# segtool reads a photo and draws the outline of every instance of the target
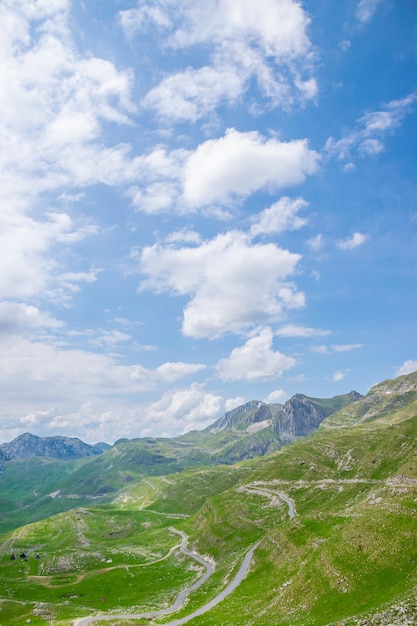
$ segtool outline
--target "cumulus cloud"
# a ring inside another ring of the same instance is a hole
[[[307,140],[296,140],[285,142],[263,136],[257,131],[241,132],[230,127],[222,137],[205,141],[194,150],[178,150],[170,152],[161,146],[148,155],[135,158],[136,175],[142,182],[141,186],[131,185],[129,192],[133,206],[139,210],[151,213],[173,210],[180,213],[185,213],[206,207],[213,209],[244,199],[258,191],[274,192],[279,189],[296,185],[318,170],[319,154],[309,148]],[[295,214],[305,205],[301,198],[293,200],[287,198],[280,201],[260,218],[280,229],[301,228],[303,220]]]
[[[159,434],[163,432],[168,433],[177,431],[184,433],[194,429],[200,429],[210,424],[224,413],[226,409],[226,404],[236,406],[236,400],[227,401],[221,396],[207,392],[202,385],[194,383],[188,388],[168,391],[157,401],[149,404],[144,410],[144,427],[143,434]]]
[[[404,362],[396,371],[396,376],[406,375],[415,371],[417,371],[417,361],[409,359]]]
[[[55,193],[64,204],[81,198],[79,191],[71,194],[71,189],[99,182],[114,185],[136,178],[138,167],[130,156],[128,145],[106,145],[103,139],[103,126],[110,123],[127,125],[135,108],[130,97],[133,77],[130,72],[117,69],[113,63],[89,54],[78,54],[69,25],[69,1],[11,2],[7,0],[0,6],[0,16],[3,27],[0,49],[0,106],[2,113],[0,120],[0,204],[0,245],[2,252],[0,263],[0,297],[21,299],[49,295],[68,297],[75,286],[71,278],[62,281],[63,270],[59,261],[59,250],[62,245],[69,246],[99,232],[97,225],[69,216],[67,205],[64,212],[50,209]]]
[[[254,336],[250,337],[244,345],[233,350],[228,358],[221,359],[216,366],[216,371],[219,378],[224,381],[232,381],[239,380],[252,382],[280,377],[284,371],[294,366],[296,362],[294,358],[285,355],[278,351],[273,351],[273,333],[271,328],[267,327],[258,331]]]
[[[148,369],[139,363],[128,365],[121,364],[116,357],[80,349],[64,348],[52,341],[35,341],[18,335],[0,335],[2,358],[0,365],[0,392],[2,396],[1,418],[9,425],[16,427],[21,423],[20,418],[28,415],[45,429],[62,428],[69,423],[72,429],[83,428],[83,419],[86,427],[93,427],[98,415],[106,413],[106,407],[112,407],[113,415],[123,406],[132,411],[140,394],[156,388],[159,383],[168,383],[193,374],[203,369],[205,365],[179,362],[165,363],[154,369]],[[80,413],[82,406],[89,406],[91,424],[87,425],[87,417],[80,414],[78,423],[71,424],[71,416]],[[33,315],[39,323],[51,323],[49,319],[44,319],[37,313],[23,309],[23,317]],[[113,424],[113,433],[120,426]],[[61,420],[60,425],[56,420],[58,415]],[[55,420],[52,424],[52,413]]]
[[[255,222],[252,226],[251,231],[252,236],[263,234],[281,233],[285,231],[296,230],[303,227],[307,222],[307,220],[297,215],[299,210],[306,207],[309,204],[301,198],[293,199],[287,197],[283,197],[270,207],[264,210],[254,218]]]
[[[58,329],[64,326],[63,322],[54,318],[48,313],[40,311],[38,307],[33,306],[23,303],[7,301],[2,301],[0,304],[0,333],[24,333],[27,331],[31,332],[37,329]]]
[[[223,64],[216,67],[203,67],[198,69],[188,68],[183,72],[172,74],[163,79],[160,84],[152,89],[143,100],[143,105],[148,108],[154,109],[160,116],[174,121],[189,120],[194,122],[206,115],[220,105],[221,101],[235,102],[242,94],[244,86],[243,77],[236,73],[234,66]]]
[[[399,99],[395,99],[384,105],[380,110],[367,112],[357,120],[356,129],[345,134],[341,139],[337,140],[331,137],[326,141],[325,150],[328,155],[336,157],[341,160],[350,160],[355,153],[361,156],[367,155],[371,156],[376,155],[384,151],[385,147],[383,142],[387,134],[392,134],[396,128],[400,127],[405,116],[413,110],[413,106],[417,97],[416,93],[412,92],[403,98]],[[347,171],[354,168],[354,164],[350,162],[344,167]]]
[[[221,138],[204,142],[187,160],[184,173],[184,201],[194,207],[198,207],[217,202],[226,202],[234,198],[244,198],[261,189],[274,190],[298,184],[305,180],[306,176],[314,173],[318,168],[319,155],[308,147],[307,140],[296,140],[288,142],[282,142],[274,138],[267,139],[255,131],[242,133],[232,128]]]
[[[67,183],[71,185],[104,180],[116,182],[105,160],[110,159],[112,167],[118,163],[118,175],[121,175],[120,165],[127,165],[125,148],[117,146],[106,148],[99,141],[102,122],[129,123],[129,114],[135,110],[131,99],[132,75],[127,71],[120,71],[109,61],[89,55],[84,57],[77,54],[71,37],[65,3],[51,3],[48,16],[43,12],[24,10],[33,4],[7,4],[3,9],[3,17],[6,23],[15,23],[15,27],[5,30],[6,41],[1,50],[4,87],[1,98],[2,114],[1,129],[7,150],[2,150],[2,166],[6,160],[10,168],[3,170],[3,181],[8,188],[19,180],[18,190],[23,187],[37,191],[56,188]]]
[[[79,229],[75,227],[71,218],[65,213],[50,213],[41,219],[34,219],[17,211],[6,210],[0,216],[0,247],[2,251],[0,258],[0,297],[21,299],[41,294],[45,295],[52,290],[63,290],[65,282],[67,294],[76,279],[76,275],[67,275],[66,279],[62,280],[58,272],[59,266],[50,256],[55,246],[68,237],[70,241],[78,241],[96,230],[83,227]]]
[[[354,232],[351,237],[346,239],[337,241],[336,243],[337,247],[343,250],[352,250],[366,242],[368,238],[368,235],[357,232]]]
[[[120,22],[127,36],[131,38],[138,32],[148,30],[153,27],[166,51],[174,48],[177,63],[179,52],[197,44],[203,45],[208,54],[209,63],[200,67],[188,67],[182,68],[165,77],[148,94],[143,101],[144,105],[155,109],[159,116],[167,119],[195,121],[224,103],[234,103],[247,88],[251,78],[255,77],[260,93],[273,106],[289,107],[294,101],[313,99],[318,92],[316,80],[312,74],[312,49],[307,32],[309,18],[299,3],[292,0],[259,0],[255,6],[250,0],[242,0],[237,4],[227,0],[211,0],[203,4],[188,0],[172,1],[154,0],[146,4],[139,3],[138,7],[119,12]]]
[[[304,296],[288,278],[294,273],[300,256],[283,249],[274,244],[251,244],[248,235],[239,231],[230,231],[196,246],[179,248],[158,244],[144,248],[139,258],[140,270],[149,277],[141,282],[140,290],[148,289],[160,293],[164,292],[189,296],[189,301],[185,307],[182,331],[186,336],[215,338],[226,332],[237,332],[271,320],[279,319],[284,310],[298,308],[304,305]]]

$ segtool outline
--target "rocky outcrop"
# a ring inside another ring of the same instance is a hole
[[[16,458],[20,459],[35,456],[42,456],[55,459],[69,459],[80,458],[97,455],[102,453],[101,446],[92,446],[83,442],[77,438],[71,438],[58,436],[52,437],[39,437],[28,433],[24,433],[11,442],[0,445],[0,460],[10,460]]]
[[[339,409],[363,397],[358,393],[352,390],[350,393],[328,399],[311,398],[302,394],[296,394],[284,404],[269,404],[258,401],[251,401],[230,411],[205,430],[212,434],[227,430],[244,431],[248,433],[255,433],[268,428],[280,439],[288,440],[309,435],[316,430],[324,419]]]
[[[264,423],[266,428],[269,425],[273,417],[271,410],[268,404],[260,401],[251,401],[234,409],[225,414],[222,418],[218,419],[215,423],[207,428],[206,431],[213,433],[219,432],[225,429],[245,430],[256,424]]]
[[[308,397],[303,394],[296,394],[286,402],[276,418],[276,426],[281,436],[290,438],[306,436],[310,434],[319,427],[322,421],[342,406],[348,405],[363,397],[358,392],[353,391],[343,396],[336,396],[330,399],[317,399]]]

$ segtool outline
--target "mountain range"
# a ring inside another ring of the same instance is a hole
[[[23,433],[11,442],[0,445],[0,459],[9,460],[16,458],[22,459],[34,456],[42,456],[54,459],[68,459],[81,458],[100,454],[111,446],[102,442],[93,446],[83,442],[79,439],[59,436],[47,437],[40,437],[27,433]]]
[[[185,618],[228,586],[249,548],[256,546],[249,573],[231,595],[202,616],[189,620],[190,626],[237,626],[342,626],[416,623],[417,557],[417,372],[374,386],[364,398],[354,393],[329,399],[314,399],[298,394],[283,405],[269,405],[255,401],[232,410],[203,431],[195,431],[174,439],[152,438],[119,441],[101,454],[66,460],[37,456],[6,461],[0,483],[0,506],[4,534],[0,536],[0,587],[1,621],[12,626],[30,621],[71,626],[75,618],[104,612],[127,613],[159,608],[170,604],[179,592],[202,575],[198,566],[178,551],[178,537],[171,528],[186,533],[192,553],[202,555],[216,565],[210,579],[190,596],[188,601],[171,619]],[[11,562],[11,555],[25,554],[28,562]]]
[[[174,438],[158,438],[120,439],[112,446],[104,444],[89,445],[76,438],[58,437],[39,437],[26,433],[0,446],[0,520],[5,528],[12,527],[24,520],[30,522],[60,511],[73,508],[74,502],[88,504],[92,498],[103,502],[111,500],[126,484],[144,477],[171,474],[191,467],[230,464],[271,453],[290,441],[313,432],[323,420],[337,410],[361,398],[360,394],[353,392],[326,399],[312,398],[298,393],[283,404],[268,404],[258,401],[251,401],[230,411],[202,431],[193,431]]]

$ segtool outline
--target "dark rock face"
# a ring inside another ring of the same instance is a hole
[[[288,440],[309,435],[316,430],[324,419],[342,407],[354,402],[362,397],[359,393],[352,391],[347,394],[327,399],[313,398],[308,397],[303,394],[296,394],[283,405],[279,404],[268,404],[258,401],[251,401],[230,411],[205,430],[214,433],[224,430],[237,430],[251,432],[257,432],[256,424],[260,424],[261,428],[270,428],[277,437]]]
[[[356,390],[342,396],[337,396],[328,400],[310,398],[302,394],[296,394],[285,403],[282,409],[277,416],[276,422],[276,426],[281,435],[288,435],[292,437],[298,437],[307,436],[317,429],[323,420],[340,408],[340,405],[345,406],[363,397]]]
[[[331,409],[327,411],[317,406],[308,398],[302,394],[297,394],[285,403],[277,419],[277,426],[280,433],[296,437],[305,436],[311,433],[318,428],[321,422],[329,415],[333,412]]]
[[[27,458],[33,456],[42,456],[55,459],[70,459],[96,455],[102,453],[101,447],[88,445],[77,438],[59,437],[39,437],[28,433],[24,433],[11,442],[0,445],[0,465],[2,460],[10,460],[14,458]]]

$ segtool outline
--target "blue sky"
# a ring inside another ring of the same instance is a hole
[[[251,399],[282,402],[297,392],[322,398],[354,390],[364,393],[376,382],[417,369],[416,321],[417,179],[417,8],[413,0],[348,0],[339,3],[286,0],[207,0],[121,0],[102,3],[74,0],[3,0],[1,5],[0,174],[1,218],[0,242],[1,442],[23,433],[77,436],[89,442],[150,435],[174,435],[206,426],[228,410]]]

